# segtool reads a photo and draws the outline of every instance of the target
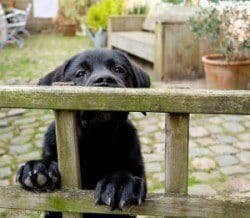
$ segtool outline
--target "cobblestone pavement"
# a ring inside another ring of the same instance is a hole
[[[189,169],[190,173],[189,184],[189,193],[203,195],[225,194],[230,195],[250,196],[250,116],[224,115],[191,115],[190,128],[190,147],[189,156],[190,160]],[[5,109],[0,109],[0,186],[6,186],[15,183],[15,176],[18,167],[28,160],[40,158],[43,135],[48,125],[53,119],[53,112],[45,110]],[[130,115],[136,126],[140,136],[147,174],[149,190],[151,192],[163,192],[164,182],[164,114],[148,113],[146,117],[140,113],[131,113]]]
[[[237,194],[250,196],[250,116],[224,115],[191,115],[190,130],[190,150],[189,154],[190,160],[190,177],[189,181],[190,187],[189,192],[201,194]],[[40,158],[43,135],[48,125],[53,119],[53,112],[44,110],[6,109],[0,109],[0,185],[4,185],[14,184],[15,176],[17,168],[27,160],[36,159]],[[140,113],[131,113],[131,118],[137,127],[142,145],[142,149],[144,156],[148,178],[149,190],[158,192],[163,190],[164,174],[164,114],[149,113],[145,117]]]

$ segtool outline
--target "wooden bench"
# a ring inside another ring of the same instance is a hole
[[[156,22],[151,29],[143,30],[143,24],[147,16],[133,15],[128,16],[112,16],[109,18],[108,31],[108,48],[113,49],[119,49],[149,62],[153,64],[153,71],[159,79],[166,81],[170,80],[191,79],[200,78],[204,76],[202,68],[200,49],[200,41],[194,37],[185,21],[186,17],[172,19]]]
[[[87,87],[56,86],[52,87],[12,86],[0,86],[0,108],[15,108],[48,109],[55,110],[57,143],[59,168],[62,181],[62,189],[51,193],[36,193],[23,190],[18,187],[0,187],[0,208],[21,209],[48,211],[61,211],[65,213],[63,217],[80,217],[80,213],[96,213],[160,216],[195,217],[235,217],[248,218],[250,213],[250,198],[234,197],[229,198],[217,196],[209,197],[187,196],[188,178],[188,153],[189,131],[189,115],[193,113],[212,114],[250,114],[250,91],[193,90],[189,89],[127,89]],[[121,210],[111,210],[107,206],[95,206],[93,191],[81,190],[80,181],[79,161],[75,127],[76,123],[74,110],[132,111],[150,112],[159,112],[166,113],[166,138],[165,149],[166,169],[165,194],[149,194],[145,202],[140,206],[130,205]],[[68,172],[75,176],[68,177]]]

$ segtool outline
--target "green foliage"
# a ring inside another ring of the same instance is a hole
[[[188,186],[192,186],[196,184],[199,184],[201,182],[194,177],[189,177],[188,180]]]
[[[250,24],[250,19],[246,9],[246,7],[238,7],[238,5],[224,7],[223,9],[219,9],[215,6],[200,9],[195,16],[190,18],[187,22],[191,29],[194,34],[200,38],[205,38],[214,44],[218,48],[218,52],[222,54],[226,60],[230,61],[239,60],[244,60],[249,54],[249,46]]]
[[[176,5],[181,3],[184,1],[182,0],[162,0],[162,2],[167,3],[169,3],[176,4]]]
[[[141,6],[132,8],[129,12],[128,10],[128,14],[132,15],[133,14],[139,14],[137,15],[142,14],[146,14],[148,11],[148,6],[147,5],[143,5]]]
[[[220,34],[220,26],[222,23],[223,22],[219,19],[219,11],[216,9],[215,8],[211,9],[204,8],[197,13],[195,17],[193,17],[188,20],[188,24],[190,25],[192,31],[199,37],[204,37],[210,39],[213,43],[217,42],[218,38]]]
[[[222,182],[226,182],[228,178],[228,176],[226,174],[220,173],[219,181]]]
[[[100,28],[106,29],[107,27],[108,17],[111,15],[118,15],[122,14],[122,12],[123,0],[103,0],[99,2],[98,2],[90,7],[87,13],[86,19],[86,23],[89,28],[93,31],[95,32]]]

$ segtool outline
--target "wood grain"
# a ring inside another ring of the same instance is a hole
[[[57,151],[59,170],[61,177],[61,187],[64,188],[70,187],[71,188],[81,188],[81,179],[79,159],[78,145],[76,125],[76,115],[74,111],[55,111],[56,131]],[[78,213],[70,214],[72,213],[64,213],[62,218],[79,218],[83,216]]]
[[[162,24],[165,32],[163,53],[164,59],[164,63],[162,68],[164,77],[163,78],[164,81],[171,80],[176,80],[191,79],[198,78],[200,73],[199,71],[200,67],[200,61],[199,40],[195,38],[194,34],[191,31],[185,22],[175,23],[166,22]]]
[[[250,91],[242,90],[231,90],[227,91],[217,90],[193,89],[152,89],[112,88],[63,86],[47,87],[38,86],[0,86],[0,108],[21,108],[54,109],[77,110],[93,110],[116,111],[141,111],[175,113],[193,113],[216,114],[250,114]]]
[[[46,211],[61,211],[76,212],[80,213],[85,212],[90,213],[90,212],[110,214],[120,214],[157,216],[206,217],[224,217],[233,218],[237,217],[244,218],[249,218],[250,210],[250,198],[232,197],[222,197],[216,196],[212,197],[187,196],[189,197],[173,196],[169,196],[162,194],[149,194],[145,202],[140,206],[135,206],[133,205],[126,207],[122,210],[112,210],[105,206],[97,206],[94,202],[94,196],[92,191],[72,189],[66,189],[50,193],[36,193],[27,191],[14,187],[0,187],[1,198],[0,199],[0,207],[17,209],[26,209]]]
[[[165,115],[165,129],[166,133],[165,152],[165,164],[166,168],[165,173],[165,189],[166,193],[170,194],[187,195],[188,187],[188,153],[189,131],[189,114],[175,114],[171,113]]]

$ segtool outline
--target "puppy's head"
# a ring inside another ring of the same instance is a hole
[[[111,50],[100,49],[98,50],[88,50],[78,54],[74,56],[68,60],[63,64],[47,75],[39,80],[39,85],[52,85],[53,82],[65,82],[72,81],[75,85],[80,86],[92,86],[115,87],[124,87],[145,88],[150,87],[150,80],[148,75],[140,68],[130,61],[126,55],[119,51]]]

